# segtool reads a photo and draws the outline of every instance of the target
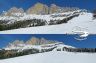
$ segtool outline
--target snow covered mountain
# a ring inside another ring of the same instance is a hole
[[[90,32],[88,33],[91,34],[96,34],[96,30],[94,29],[96,29],[95,24],[96,26],[96,19],[94,20],[93,21],[92,14],[93,13],[87,13],[83,12],[85,13],[81,13],[79,16],[72,19],[67,22],[69,23],[65,23],[56,25],[50,25],[52,26],[49,25],[37,27],[33,27],[25,28],[18,29],[5,31],[0,31],[0,33],[5,34],[5,33],[10,34],[26,34],[24,33],[31,34],[73,34],[73,31],[79,31],[77,30],[81,31],[79,30],[84,31]],[[45,18],[43,19],[47,19],[47,17]],[[62,19],[62,17],[59,18]],[[48,20],[49,19],[51,18],[48,18]],[[42,16],[41,17],[42,19]]]
[[[58,41],[54,43],[46,44],[38,45],[34,45],[26,44],[22,43],[22,41],[17,43],[16,41],[15,40],[15,45],[13,44],[7,48],[5,48],[5,50],[2,51],[4,51],[7,53],[5,54],[0,53],[1,55],[0,56],[1,59],[2,55],[4,55],[4,57],[8,57],[9,58],[0,60],[0,63],[20,63],[20,62],[24,63],[28,62],[29,63],[46,63],[44,62],[49,63],[71,63],[69,62],[76,63],[89,63],[93,62],[91,63],[96,63],[95,56],[96,58],[96,49],[80,49],[67,45],[63,44],[62,42],[58,42]],[[10,59],[10,56],[19,55],[19,54],[20,51],[21,52],[20,54],[23,54],[23,52],[25,52],[28,51],[27,54],[28,55],[24,55],[12,57]],[[39,50],[39,52],[36,52],[31,54],[30,52],[32,52],[32,50],[35,51],[34,49]],[[17,53],[18,53],[18,54],[15,54],[16,52],[16,50],[18,50]],[[16,45],[17,44],[17,47]],[[2,50],[0,51],[1,52]],[[91,53],[88,53],[89,52]]]
[[[0,16],[0,21],[7,21],[7,24],[10,24],[16,22],[16,21],[25,21],[25,20],[32,20],[32,19],[41,19],[41,20],[44,20],[47,21],[48,24],[50,20],[62,20],[65,18],[75,15],[75,14],[78,14],[81,13],[82,10],[75,10],[75,11],[70,11],[70,12],[63,12],[63,13],[53,13],[53,14],[49,14],[48,15],[46,14],[46,15],[37,15],[37,14],[26,14],[26,13],[23,13],[23,10],[21,14],[19,11],[18,13],[11,13],[12,14],[12,16],[7,16],[5,15],[5,16]],[[16,10],[14,12],[16,12]],[[18,10],[18,9],[16,8]],[[12,8],[13,9],[13,8]],[[11,12],[11,11],[10,11]],[[13,11],[12,12],[13,12]]]
[[[0,31],[15,29],[17,29],[29,27],[43,26],[46,27],[48,25],[56,25],[66,23],[68,23],[68,21],[73,19],[73,18],[77,17],[82,14],[87,13],[87,10],[77,8],[73,7],[69,8],[71,7],[60,7],[54,4],[53,4],[49,7],[44,4],[38,3],[36,4],[30,8],[25,12],[24,11],[22,8],[18,8],[14,7],[8,10],[9,11],[5,11],[1,14],[3,15],[0,15]]]
[[[5,10],[2,14],[2,15],[11,16],[15,13],[24,13],[25,12],[27,14],[31,14],[44,15],[56,13],[60,13],[72,11],[79,10],[79,8],[75,7],[61,7],[55,4],[52,4],[49,6],[45,4],[37,2],[37,3],[30,7],[26,10],[22,9],[24,8],[13,7],[9,9],[9,10],[5,12]]]
[[[75,8],[74,7],[70,8],[66,7],[60,7],[54,4],[53,3],[50,7],[50,12],[47,12],[50,14],[46,14],[46,13],[48,9],[49,8],[45,5],[40,3],[37,3],[37,4],[30,8],[29,7],[28,13],[24,12],[25,11],[21,8],[18,8],[14,7],[9,10],[8,12],[4,12],[4,15],[1,15],[0,18],[0,33],[5,34],[5,33],[8,34],[74,34],[75,31],[85,31],[89,33],[90,34],[96,34],[96,31],[94,30],[96,27],[95,28],[96,22],[95,23],[96,19],[93,20],[93,15],[92,13],[88,13],[87,10]],[[36,14],[39,12],[41,11],[43,11],[41,12],[45,11],[45,14]],[[36,9],[39,11],[36,11],[36,12],[34,15],[33,13]],[[10,13],[13,15],[9,16],[7,14],[9,13],[10,15]],[[40,7],[40,9],[38,10],[37,8]],[[14,29],[16,30],[11,30]],[[45,10],[46,8],[46,12]],[[32,13],[31,11],[32,9]]]
[[[8,11],[3,11],[3,12],[0,16],[0,27],[1,25],[4,30],[9,30],[8,28],[13,28],[11,27],[16,24],[17,24],[19,25],[17,25],[15,26],[21,25],[21,24],[22,21],[24,21],[20,27],[19,28],[29,27],[35,25],[33,23],[35,22],[36,27],[37,25],[36,26],[37,21],[34,20],[39,20],[38,23],[39,21],[39,26],[41,26],[40,23],[41,22],[43,21],[43,25],[45,22],[45,25],[49,25],[51,21],[53,24],[53,20],[54,22],[65,19],[66,18],[70,18],[70,17],[81,13],[82,12],[87,12],[83,10],[85,9],[81,9],[74,7],[60,7],[54,4],[52,4],[52,5],[48,7],[47,5],[40,3],[38,3],[36,4],[28,9],[28,10],[25,11],[24,9],[15,7],[10,8]],[[24,24],[27,20],[27,24],[26,25]],[[13,29],[18,29],[16,27]],[[30,25],[29,22],[28,21],[30,21]],[[5,29],[6,27],[7,27],[7,29]],[[18,24],[18,23],[20,23],[20,24]]]
[[[15,29],[23,28],[30,27],[42,26],[49,25],[54,25],[59,24],[66,23],[73,18],[79,16],[82,12],[82,10],[73,10],[75,11],[71,11],[62,13],[57,13],[45,15],[30,14],[22,13],[18,12],[20,13],[12,13],[12,16],[5,16],[7,15],[3,16],[0,16],[0,31],[8,30]],[[15,12],[19,11],[18,10],[16,7],[17,11],[13,11]]]
[[[96,58],[96,53],[90,54],[92,53],[76,53],[72,52],[60,51],[53,50],[53,51],[43,53],[33,54],[23,56],[19,57],[18,57],[7,59],[0,60],[0,63],[96,63],[95,56]]]
[[[52,48],[57,46],[58,45],[63,44],[63,42],[56,41],[52,40],[48,40],[44,38],[39,38],[33,37],[31,38],[25,42],[21,40],[20,42],[20,40],[16,40],[12,42],[11,42],[4,48],[2,49],[9,50],[19,50],[30,49],[34,48],[39,49],[37,48],[41,49],[46,48],[44,49],[48,48]]]

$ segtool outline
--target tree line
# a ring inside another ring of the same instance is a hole
[[[73,18],[77,16],[79,16],[79,14],[74,14],[76,15],[70,16],[62,20],[50,20],[48,24],[46,20],[38,19],[33,19],[20,21],[14,21],[14,23],[12,23],[6,24],[9,22],[11,21],[0,21],[0,31],[7,30],[15,29],[22,28],[30,27],[43,26],[47,24],[48,25],[54,25],[59,24],[66,23]]]
[[[70,52],[76,52],[81,53],[79,52],[85,53],[83,52],[88,53],[96,53],[96,48],[70,48],[64,47],[61,49],[57,49],[57,51],[62,51],[60,50]]]
[[[16,29],[21,28],[32,27],[39,26],[43,26],[47,24],[48,25],[54,25],[59,24],[66,23],[70,20],[75,17],[78,17],[80,15],[77,13],[73,13],[73,15],[61,20],[57,19],[59,20],[50,20],[48,24],[47,21],[42,19],[33,19],[20,21],[14,21],[14,23],[12,23],[6,24],[11,21],[8,21],[0,20],[0,31],[7,30]],[[93,19],[96,19],[96,9],[94,10],[93,11]]]
[[[57,47],[52,47],[54,48],[45,49],[41,49],[41,50],[33,48],[31,49],[18,50],[3,50],[5,49],[0,50],[0,59],[4,59],[16,57],[26,55],[39,53],[42,53],[51,51],[55,48]]]
[[[94,9],[93,12],[93,19],[96,19],[96,9]]]
[[[40,52],[36,49],[27,49],[29,50],[24,50],[20,52],[17,51],[19,50],[1,50],[0,53],[0,59],[13,58],[13,57],[22,56],[24,55],[37,53]],[[30,51],[30,52],[29,53],[29,51]]]
[[[0,31],[7,30],[15,29],[22,28],[31,27],[38,26],[42,26],[46,24],[46,21],[45,20],[37,19],[30,19],[32,20],[28,20],[18,21],[14,21],[14,23],[5,24],[7,23],[4,24],[0,23]],[[3,21],[2,21],[0,22],[5,22]]]
[[[75,14],[73,15],[68,17],[61,20],[50,20],[49,25],[54,25],[59,24],[66,23],[70,20],[75,17],[78,17],[79,15],[80,14]]]

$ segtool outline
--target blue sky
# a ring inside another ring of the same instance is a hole
[[[49,4],[56,4],[56,5],[64,7],[64,6],[73,7],[77,7],[85,9],[91,10],[91,11],[96,8],[96,0],[0,0],[0,12],[5,11],[11,8],[11,7],[15,7],[13,6],[20,8],[24,8],[25,10],[32,6],[38,2],[45,4],[49,6],[51,5]]]
[[[88,48],[96,48],[96,35],[90,35],[88,38],[88,39],[81,41],[76,40],[74,39],[75,35],[71,35],[57,34],[53,35],[55,34],[36,34],[38,35],[34,34],[36,35],[30,34],[0,34],[0,48],[4,47],[5,46],[10,42],[13,42],[15,40],[21,40],[26,41],[30,39],[32,37],[42,38],[42,37],[49,40],[55,40],[60,41],[65,43],[63,44],[74,46],[74,47],[85,48],[85,47]]]

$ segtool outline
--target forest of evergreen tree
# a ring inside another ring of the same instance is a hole
[[[47,49],[41,49],[41,50],[33,48],[32,49],[18,50],[3,50],[5,49],[0,50],[0,59],[4,59],[16,57],[26,55],[40,53],[49,52],[54,50],[56,47],[58,52],[59,51],[63,51],[77,53],[96,53],[96,48],[71,48],[65,47],[61,48],[57,48],[57,46],[55,47],[54,47]]]
[[[48,24],[47,21],[42,19],[34,19],[21,21],[15,21],[14,23],[6,24],[10,21],[0,21],[0,31],[7,30],[16,29],[20,28],[33,27],[39,26],[50,25],[54,25],[59,24],[66,23],[73,18],[79,16],[79,14],[75,14],[72,16],[70,16],[62,20],[50,20]]]
[[[41,49],[41,50],[33,48],[31,49],[19,50],[3,50],[5,49],[0,50],[0,59],[4,59],[16,57],[26,55],[39,53],[42,53],[51,51],[55,48],[57,47],[52,47],[54,48],[45,49]]]

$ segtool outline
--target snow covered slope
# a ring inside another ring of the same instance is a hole
[[[78,11],[67,12],[63,13],[57,13],[45,15],[41,15],[33,14],[28,14],[24,13],[23,16],[18,16],[17,14],[14,16],[15,15],[11,16],[0,16],[0,20],[3,21],[7,21],[8,23],[6,24],[11,24],[17,21],[21,21],[28,20],[37,19],[46,20],[48,24],[50,20],[61,20],[67,17],[74,15],[74,13],[76,13],[77,12],[79,15],[80,11],[81,10],[76,10]],[[14,13],[13,12],[13,14],[14,14]],[[18,12],[18,14],[19,14],[19,13]],[[21,14],[21,13],[20,12],[20,14]]]
[[[74,18],[69,21],[68,22],[68,23],[61,24],[57,25],[50,25],[42,26],[34,27],[24,28],[12,30],[2,31],[0,31],[0,33],[5,34],[64,34],[68,33],[69,34],[73,34],[73,30],[75,29],[79,30],[83,30],[81,29],[85,30],[91,34],[96,34],[96,29],[95,31],[96,27],[96,20],[92,20],[92,14],[90,13],[84,13],[80,15],[79,16]]]
[[[74,47],[62,44],[63,43],[59,44],[58,43],[54,44],[49,44],[52,46],[57,46],[57,49],[56,47],[53,51],[40,53],[33,54],[21,56],[19,57],[12,58],[0,60],[0,63],[96,63],[95,57],[96,59],[96,53],[82,53],[84,52],[81,53],[77,52],[79,53],[71,52],[61,51],[63,50],[59,51],[57,51],[58,47],[60,50],[60,47],[62,49],[64,47],[74,48]]]
[[[0,63],[96,63],[96,54],[80,53],[73,53],[61,51],[57,52],[58,51],[50,51],[52,52],[41,53],[28,55],[14,58],[2,60],[0,60]]]

